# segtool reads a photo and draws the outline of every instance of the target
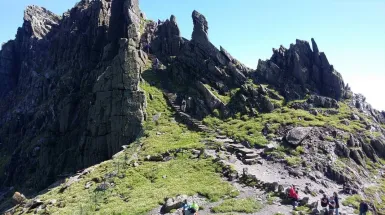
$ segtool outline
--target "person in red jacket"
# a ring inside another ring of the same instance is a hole
[[[296,201],[298,201],[299,197],[299,196],[296,190],[295,185],[291,185],[293,186],[289,189],[289,197],[295,200]]]
[[[292,198],[293,204],[294,209],[298,204],[299,196],[297,191],[295,187],[295,185],[291,185],[293,186],[289,189],[289,191],[288,195],[291,200]]]

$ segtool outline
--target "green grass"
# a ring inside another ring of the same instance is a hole
[[[295,150],[289,150],[290,153],[295,156],[298,156],[305,153],[305,149],[301,146],[297,146]]]
[[[219,174],[215,173],[218,166],[209,159],[195,160],[180,158],[166,162],[144,162],[137,168],[131,167],[121,170],[121,174],[125,174],[125,178],[113,177],[115,187],[111,188],[104,193],[94,194],[96,193],[84,189],[84,184],[88,181],[95,177],[100,177],[110,170],[114,169],[112,162],[107,162],[99,167],[91,174],[87,176],[79,183],[74,184],[62,194],[57,193],[59,188],[56,188],[40,198],[44,201],[52,199],[56,199],[66,203],[66,208],[52,208],[50,212],[55,212],[58,214],[74,214],[81,205],[86,209],[97,214],[143,214],[158,206],[168,197],[173,197],[180,194],[193,195],[198,193],[206,197],[212,201],[216,201],[220,198],[228,196],[235,196],[239,193],[226,182],[221,181]],[[99,208],[99,212],[95,212],[95,208]],[[95,203],[95,194],[97,199]],[[126,213],[122,213],[122,211],[127,211]]]
[[[311,212],[309,208],[305,206],[298,206],[300,207],[296,207],[295,210],[296,211],[300,212],[304,212],[306,214]]]
[[[218,206],[211,208],[212,212],[217,213],[237,212],[242,213],[254,213],[260,211],[262,208],[262,204],[254,199],[252,198],[248,198],[244,199],[232,199],[224,200],[224,202]]]
[[[301,164],[302,162],[302,161],[301,157],[297,156],[289,156],[285,158],[286,161],[289,166],[297,166]]]
[[[152,94],[153,100],[147,99],[148,105],[146,110],[147,114],[147,120],[144,125],[145,133],[145,137],[141,139],[143,150],[143,155],[153,155],[162,154],[169,151],[173,151],[177,149],[201,149],[204,145],[200,142],[201,138],[200,134],[189,130],[182,124],[177,123],[173,121],[173,116],[174,114],[168,106],[162,92],[157,88],[142,82],[141,87],[146,93],[146,97],[149,98],[149,94]],[[153,122],[153,116],[160,113],[161,115],[157,122]]]
[[[349,117],[353,111],[347,104],[340,102],[340,107],[338,110],[338,114],[332,115],[324,115],[320,114],[315,116],[304,110],[297,110],[289,108],[290,103],[284,107],[275,110],[271,113],[260,114],[256,117],[244,116],[237,114],[230,118],[222,120],[212,116],[208,116],[203,120],[206,125],[213,128],[217,128],[224,131],[229,136],[233,137],[239,141],[248,141],[251,145],[264,146],[268,141],[266,137],[262,134],[262,130],[266,124],[270,124],[269,129],[271,134],[274,134],[281,126],[288,125],[309,127],[310,126],[316,126],[320,127],[325,126],[330,126],[349,132],[360,132],[365,130],[365,125],[359,121],[351,121],[349,126],[341,123],[341,120]]]
[[[239,88],[235,88],[233,89],[229,92],[224,95],[219,94],[219,92],[215,89],[209,85],[208,84],[204,84],[205,87],[211,92],[221,101],[225,104],[225,105],[229,103],[233,95],[235,95],[239,90]]]
[[[359,207],[360,202],[362,201],[362,197],[359,195],[351,195],[353,196],[349,196],[341,203],[345,206],[349,206],[351,205],[356,209],[360,208]]]

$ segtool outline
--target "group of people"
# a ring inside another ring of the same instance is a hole
[[[332,196],[328,197],[325,193],[321,199],[321,204],[323,215],[339,215],[339,212],[340,204],[338,195],[335,191]],[[296,185],[292,185],[289,190],[288,192],[288,196],[293,202],[293,206],[294,208],[298,206],[299,198],[298,189],[294,186]],[[366,215],[369,210],[369,206],[367,202],[363,201],[361,201],[359,208],[359,215]]]
[[[338,195],[335,191],[332,196],[328,197],[327,196],[325,193],[323,196],[323,198],[321,198],[321,206],[323,209],[324,215],[335,215],[333,214],[339,215],[339,208],[340,208]]]

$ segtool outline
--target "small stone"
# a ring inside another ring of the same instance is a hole
[[[94,184],[90,181],[85,184],[85,189],[88,189]]]
[[[165,175],[163,175],[162,178],[165,179],[168,177]]]
[[[53,199],[49,201],[48,204],[53,205],[54,205],[58,202],[57,201],[56,199]]]

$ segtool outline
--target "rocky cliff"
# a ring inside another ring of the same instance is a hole
[[[237,196],[240,192],[254,200],[256,194],[262,196],[268,215],[283,209],[288,215],[292,208],[284,206],[285,197],[283,186],[299,183],[301,195],[308,195],[307,202],[301,203],[306,210],[317,210],[316,200],[325,192],[335,192],[343,184],[349,188],[344,200],[355,194],[371,197],[385,195],[385,180],[378,179],[385,175],[379,170],[385,166],[385,113],[376,110],[367,103],[364,96],[353,93],[313,39],[309,42],[298,40],[287,49],[282,46],[274,50],[271,59],[259,62],[256,70],[248,68],[228,53],[223,47],[217,48],[209,40],[209,21],[196,10],[191,15],[194,28],[190,39],[182,38],[175,15],[160,23],[145,19],[136,0],[105,0],[95,1],[83,0],[61,17],[39,7],[31,6],[26,9],[23,26],[19,29],[15,39],[5,44],[0,53],[0,109],[0,171],[6,173],[0,178],[3,187],[14,186],[23,193],[37,191],[70,174],[69,178],[36,199],[27,199],[17,192],[13,195],[16,206],[9,213],[47,213],[74,214],[78,207],[91,213],[110,214],[122,212],[122,208],[129,209],[134,215],[156,210],[155,214],[163,214],[177,208],[182,197],[170,198],[177,194],[202,195],[188,197],[212,206],[219,203],[207,203]],[[283,199],[278,209],[270,205],[271,193]],[[372,202],[381,209],[385,199],[377,198]],[[223,176],[234,183],[235,187],[223,181]],[[96,165],[74,175],[77,170]],[[206,206],[204,213],[216,211]],[[156,207],[168,197],[161,209]],[[0,204],[0,209],[10,207]],[[106,196],[96,198],[101,193]]]
[[[4,186],[19,185],[33,189],[39,189],[48,185],[57,179],[59,175],[72,172],[108,159],[124,145],[128,144],[136,138],[141,130],[141,123],[143,119],[144,95],[138,87],[140,73],[144,64],[140,58],[139,41],[139,31],[141,23],[141,15],[137,1],[93,1],[83,0],[62,16],[58,16],[43,8],[36,6],[30,6],[25,10],[23,26],[18,29],[16,38],[3,45],[0,54],[0,97],[2,101],[0,108],[0,150],[6,159],[4,173],[0,178]]]

